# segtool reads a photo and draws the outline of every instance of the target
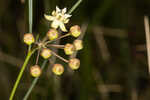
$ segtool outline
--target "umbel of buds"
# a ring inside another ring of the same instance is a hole
[[[80,26],[76,25],[75,25],[71,27],[70,30],[70,34],[74,37],[78,37],[81,33],[81,31]]]
[[[64,51],[66,55],[70,55],[74,53],[75,49],[74,45],[69,43],[67,43],[64,48]]]
[[[76,39],[72,44],[68,43],[64,44],[66,45],[57,44],[57,40],[59,40],[68,36],[71,36],[76,38],[80,36],[81,32],[81,29],[79,25],[74,25],[70,27],[69,32],[67,29],[65,25],[69,22],[71,15],[67,13],[67,9],[66,8],[62,9],[59,9],[56,5],[56,10],[55,10],[50,14],[52,15],[46,15],[45,13],[44,17],[49,21],[51,21],[50,29],[49,30],[46,35],[42,40],[39,39],[42,39],[37,36],[36,39],[34,37],[32,33],[26,33],[23,38],[24,42],[25,43],[30,46],[29,47],[29,51],[33,51],[30,53],[34,53],[37,49],[38,50],[38,54],[36,60],[36,65],[35,65],[30,68],[30,72],[33,77],[37,77],[41,74],[41,70],[39,66],[37,65],[39,60],[39,55],[41,55],[43,59],[48,59],[53,55],[57,57],[68,64],[71,69],[75,70],[79,68],[80,66],[80,60],[76,58],[72,58],[69,60],[66,59],[62,57],[53,51],[53,48],[56,48],[63,49],[65,54],[68,55],[72,55],[75,51],[80,50],[84,47],[83,46],[82,40]],[[54,74],[59,75],[63,74],[64,70],[64,67],[60,64],[54,64],[52,70]],[[62,31],[63,35],[58,34],[60,33],[58,32]],[[33,44],[34,44],[33,47],[29,45]],[[58,30],[59,27],[59,31]]]
[[[69,67],[74,70],[77,70],[80,66],[80,60],[76,58],[73,58],[69,60]]]
[[[58,31],[55,29],[50,29],[47,33],[47,35],[49,39],[49,40],[53,40],[57,38],[58,38]]]
[[[35,66],[31,66],[30,70],[30,74],[34,77],[39,77],[41,74],[41,68],[37,65],[33,65]]]
[[[27,43],[25,44],[30,45],[35,42],[35,41],[34,37],[32,33],[26,33],[25,35],[24,33],[23,41],[24,39],[24,43]]]
[[[82,40],[76,40],[73,42],[73,46],[74,45],[76,50],[80,50],[84,47],[83,46]]]
[[[44,59],[48,59],[52,54],[50,49],[46,48],[42,49],[41,55]]]
[[[53,68],[52,69],[53,73],[57,75],[59,75],[63,74],[64,70],[64,67],[60,64],[54,64]]]

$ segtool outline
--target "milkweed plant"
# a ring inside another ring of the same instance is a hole
[[[81,29],[79,25],[74,25],[69,28],[66,27],[66,23],[67,25],[70,21],[71,16],[72,17],[71,13],[76,9],[81,2],[81,0],[78,0],[72,8],[67,13],[67,8],[60,9],[57,5],[56,8],[56,9],[52,11],[52,12],[50,15],[44,14],[44,17],[46,21],[51,22],[47,33],[45,33],[45,36],[40,40],[35,38],[35,36],[32,32],[26,33],[24,34],[23,39],[24,43],[29,47],[26,58],[18,76],[14,86],[11,93],[9,100],[13,100],[13,98],[24,71],[31,57],[34,53],[37,53],[36,62],[30,66],[30,72],[31,76],[37,78],[42,74],[42,70],[40,65],[38,64],[39,56],[40,56],[45,60],[51,59],[52,56],[56,56],[59,59],[63,61],[68,64],[68,65],[72,70],[76,70],[79,69],[80,65],[80,61],[77,57],[66,59],[59,55],[55,51],[51,50],[54,48],[59,49],[64,51],[64,54],[69,56],[73,54],[77,51],[81,50],[83,47],[83,45],[82,40],[76,38],[78,37],[82,34]],[[59,76],[63,74],[64,72],[64,66],[61,64],[56,62],[52,67],[52,71],[55,75]],[[59,41],[60,39],[69,37],[70,35],[76,39],[71,43],[67,43],[64,45],[60,44],[56,44],[56,41]],[[22,100],[26,100],[25,98]]]

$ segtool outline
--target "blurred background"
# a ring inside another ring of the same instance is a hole
[[[150,96],[150,82],[148,70],[148,67],[145,32],[144,29],[144,15],[150,16],[150,0],[83,0],[79,7],[72,13],[72,16],[69,24],[67,24],[67,29],[71,26],[76,24],[80,25],[85,33],[83,40],[84,42],[84,49],[78,52],[77,56],[81,61],[81,65],[79,70],[72,72],[74,71],[69,70],[67,65],[65,65],[65,71],[63,75],[59,77],[53,74],[51,70],[51,66],[52,65],[48,64],[34,89],[33,90],[28,100],[149,100]],[[11,90],[12,89],[20,69],[25,57],[27,50],[27,46],[23,42],[23,34],[28,32],[28,0],[1,0],[0,3],[0,72],[0,100],[8,100]],[[35,36],[40,32],[40,36],[44,36],[49,28],[49,23],[43,17],[44,13],[50,14],[54,10],[57,4],[61,8],[67,7],[69,10],[78,0],[33,0],[33,32]],[[21,100],[27,91],[33,79],[30,75],[29,70],[30,65],[35,63],[35,56],[33,56],[22,78],[16,93],[14,100]],[[71,40],[68,38],[60,42],[62,45],[65,42]],[[65,54],[60,51],[59,54],[63,56]],[[41,57],[39,64],[44,60]]]

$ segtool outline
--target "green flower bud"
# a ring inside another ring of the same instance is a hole
[[[83,45],[82,40],[75,40],[73,43],[75,47],[76,50],[80,50],[83,49]]]
[[[50,29],[47,33],[47,35],[49,39],[49,40],[53,40],[57,38],[58,38],[58,31],[55,29]]]
[[[41,72],[41,68],[37,65],[33,65],[35,66],[31,66],[30,70],[30,74],[34,77],[39,77],[40,76],[42,71]]]
[[[44,59],[48,59],[52,54],[51,55],[51,50],[46,48],[44,48],[41,53],[41,55]]]
[[[74,70],[77,70],[80,66],[80,60],[76,58],[73,58],[69,60],[69,64],[68,62],[70,68]]]
[[[52,72],[57,75],[62,75],[64,71],[64,67],[60,64],[54,64],[53,69],[52,67]]]
[[[75,25],[71,27],[70,30],[70,34],[74,37],[78,37],[81,33],[81,31],[80,26],[76,25]]]
[[[24,33],[23,41],[24,39],[24,43],[27,43],[25,44],[30,45],[35,42],[35,41],[34,37],[32,33],[26,33],[25,35]]]
[[[69,43],[67,43],[64,48],[64,51],[66,55],[70,55],[74,53],[75,49],[74,45]]]

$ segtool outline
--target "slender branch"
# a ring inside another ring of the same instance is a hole
[[[74,5],[69,11],[68,14],[71,14],[79,5],[82,1],[83,0],[78,0]]]
[[[147,44],[146,42],[147,47],[147,51],[148,61],[148,69],[150,74],[150,35],[149,24],[149,20],[147,16],[145,16],[144,18],[145,30],[146,36],[146,40]]]
[[[32,54],[36,51],[36,47],[33,51],[31,51],[31,47],[33,46],[29,45],[28,50],[28,52],[26,58],[22,67],[20,71],[14,86],[11,92],[11,94],[9,100],[13,100],[13,98],[15,94],[16,90],[21,79],[24,71]],[[33,11],[32,13],[33,9],[33,5],[32,2],[34,1],[30,0],[28,1],[29,15],[29,33],[32,33],[32,21],[33,23],[32,19],[33,15],[32,17]]]
[[[32,28],[33,20],[32,22],[33,18],[33,3],[32,5],[33,1],[34,0],[29,0],[28,3],[29,7],[28,11],[29,9],[29,33],[32,33]]]
[[[36,66],[38,63],[40,52],[40,50],[38,50],[38,52],[36,60]]]
[[[9,100],[13,100],[13,98],[15,94],[16,90],[21,79],[24,71],[26,67],[31,56],[35,51],[35,50],[29,52],[28,53],[25,60],[23,65],[20,71],[14,86],[11,93]]]
[[[56,39],[49,41],[45,42],[45,45],[47,45],[47,44],[52,42],[55,41],[59,40],[68,36],[70,36],[70,33],[66,33],[68,34],[63,35]]]
[[[29,5],[28,9],[29,7],[28,11],[29,9],[28,13],[29,11],[29,19],[28,17],[29,23],[29,33],[32,33],[32,28],[33,20],[32,22],[33,17],[32,12],[33,14],[32,10],[33,12],[33,3],[32,5],[33,1],[31,0],[28,1],[28,7]],[[28,49],[28,53],[30,51],[32,46],[30,45],[29,45]]]
[[[69,61],[55,53],[55,52],[52,51],[53,54],[60,59],[67,63],[69,62]]]
[[[108,48],[107,44],[106,43],[105,39],[103,35],[103,31],[99,28],[98,27],[94,27],[93,30],[94,35],[97,43],[99,46],[100,52],[101,50],[102,57],[105,62],[108,62],[109,61],[111,56],[109,51]]]
[[[32,83],[24,97],[23,100],[27,100],[34,87],[37,82],[39,78],[38,76],[36,79],[35,77],[33,81],[32,82]],[[44,69],[48,60],[44,60],[43,65],[42,63],[41,70],[43,70]]]
[[[48,44],[47,47],[53,47],[61,49],[64,49],[64,45],[51,44]]]

